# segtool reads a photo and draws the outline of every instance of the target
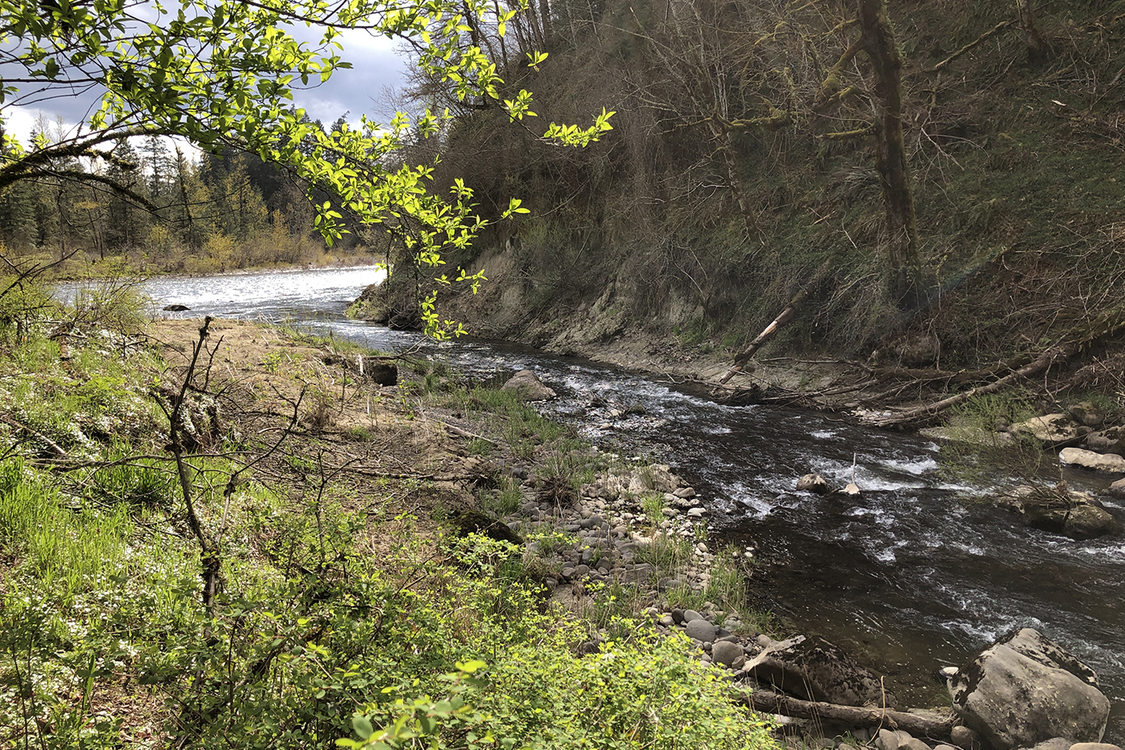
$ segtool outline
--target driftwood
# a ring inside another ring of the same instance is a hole
[[[741,691],[739,697],[743,703],[758,712],[778,714],[797,718],[836,722],[852,727],[874,727],[881,726],[905,731],[914,736],[948,741],[956,719],[952,713],[935,715],[908,713],[885,708],[848,706],[823,702],[806,701],[765,690]]]
[[[802,289],[790,300],[784,308],[766,328],[741,352],[734,358],[734,363],[719,381],[720,385],[726,384],[732,377],[742,371],[745,365],[757,350],[784,325],[790,321],[795,315],[796,309],[806,296],[808,290]]]
[[[1100,318],[1085,334],[1048,348],[1027,364],[992,382],[937,401],[915,407],[893,415],[871,420],[871,424],[881,427],[900,427],[916,425],[922,423],[951,408],[975,397],[998,392],[1024,379],[1046,371],[1055,365],[1068,360],[1098,341],[1125,329],[1125,311],[1115,311]]]

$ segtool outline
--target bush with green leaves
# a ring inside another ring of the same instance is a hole
[[[723,674],[700,661],[684,636],[661,637],[650,626],[631,621],[621,622],[618,629],[631,634],[625,639],[602,642],[594,653],[580,653],[574,646],[586,637],[582,624],[564,619],[546,631],[534,642],[515,644],[488,666],[481,660],[458,664],[459,674],[446,676],[443,694],[412,692],[398,695],[394,701],[370,706],[352,723],[360,738],[337,741],[343,747],[392,748],[517,748],[531,750],[554,750],[558,748],[699,748],[748,750],[773,747],[768,723],[745,712],[731,701]]]

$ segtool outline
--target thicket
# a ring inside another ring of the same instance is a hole
[[[488,265],[494,278],[463,308],[502,333],[548,343],[575,327],[579,338],[611,335],[627,327],[736,347],[751,338],[802,288],[810,291],[795,322],[781,335],[787,346],[867,355],[909,334],[940,339],[940,362],[977,365],[1056,342],[1118,304],[1125,287],[1121,175],[1125,166],[1125,89],[1119,51],[1125,43],[1125,2],[893,2],[887,8],[903,64],[902,93],[906,148],[916,208],[922,292],[916,300],[891,300],[885,290],[890,233],[875,158],[877,79],[857,33],[856,3],[718,2],[590,3],[559,0],[548,4],[547,61],[534,71],[499,53],[500,67],[515,81],[528,81],[553,111],[578,113],[603,104],[616,109],[615,130],[585,152],[561,153],[541,146],[531,135],[501,127],[502,111],[462,107],[441,142],[442,176],[458,175],[477,188],[486,216],[502,196],[519,195],[533,214],[516,227],[487,234],[464,262]],[[422,80],[419,95],[441,99],[441,86]]]
[[[17,748],[159,746],[307,748],[343,743],[377,747],[770,748],[766,727],[729,701],[725,682],[682,638],[658,639],[648,621],[573,618],[545,602],[538,577],[519,546],[475,534],[461,536],[434,522],[443,495],[426,480],[403,475],[360,482],[339,458],[344,435],[328,428],[350,406],[337,395],[355,384],[300,380],[325,364],[291,359],[282,346],[260,363],[259,399],[247,394],[249,373],[212,374],[205,346],[189,365],[171,366],[146,337],[140,306],[124,287],[112,287],[63,307],[26,278],[0,278],[0,745]],[[558,428],[489,390],[436,392],[476,410],[502,409],[497,419],[524,425],[540,442],[558,439]],[[348,434],[358,443],[386,453],[386,442],[409,445],[412,438],[376,423]],[[403,389],[404,404],[426,385]]]

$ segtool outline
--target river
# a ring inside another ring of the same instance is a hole
[[[158,309],[171,303],[187,305],[189,312],[164,314],[179,317],[213,316],[283,322],[388,351],[418,345],[475,377],[490,377],[530,368],[562,396],[543,408],[601,446],[670,463],[708,501],[715,537],[756,548],[755,601],[773,610],[795,630],[820,634],[839,643],[888,678],[888,686],[916,705],[946,701],[942,687],[929,676],[942,665],[958,665],[1012,627],[1032,626],[1064,645],[1096,670],[1114,705],[1106,741],[1125,741],[1125,542],[1120,538],[1080,542],[1025,528],[1013,517],[982,500],[988,490],[951,481],[939,468],[937,444],[914,436],[870,429],[842,419],[801,410],[762,406],[721,406],[640,374],[571,358],[561,358],[501,343],[468,339],[439,345],[411,334],[346,319],[344,309],[377,275],[370,267],[157,279],[143,285]],[[852,476],[863,491],[860,497],[818,496],[793,490],[797,477],[811,470],[841,484]],[[1066,475],[1072,486],[1104,487],[1105,479],[1072,471]],[[632,405],[630,416],[613,418],[609,410]],[[1106,503],[1118,518],[1125,521],[1125,506]]]

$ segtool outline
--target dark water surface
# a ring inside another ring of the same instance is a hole
[[[755,590],[761,601],[802,631],[821,634],[855,652],[862,660],[888,676],[888,685],[915,703],[942,703],[944,691],[927,676],[942,665],[957,665],[1012,627],[1031,626],[1041,630],[1095,668],[1114,706],[1106,741],[1125,741],[1125,540],[1078,542],[1020,526],[1015,518],[982,502],[985,490],[952,482],[939,473],[936,444],[920,438],[866,428],[811,412],[763,406],[722,407],[646,376],[570,358],[560,358],[502,344],[474,340],[438,345],[410,334],[345,319],[344,309],[377,274],[370,268],[157,279],[144,287],[158,305],[181,303],[192,309],[175,317],[213,316],[286,322],[381,349],[394,350],[418,344],[471,375],[488,376],[530,368],[563,397],[544,408],[597,443],[620,452],[643,455],[671,464],[706,500],[719,536],[755,547],[765,590]],[[853,474],[862,497],[821,497],[793,490],[797,477],[812,470],[843,484]],[[1104,478],[1071,474],[1071,485],[1105,486]],[[631,405],[643,406],[643,413],[614,419],[610,410]],[[1106,504],[1123,521],[1125,506]]]

